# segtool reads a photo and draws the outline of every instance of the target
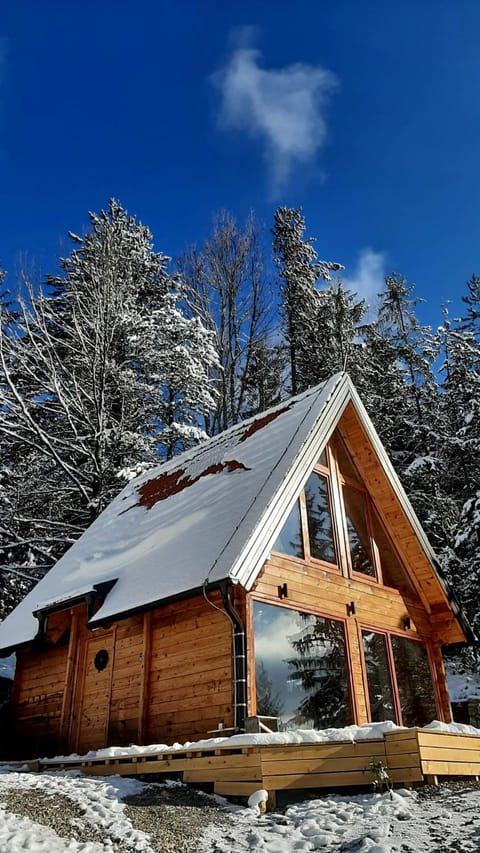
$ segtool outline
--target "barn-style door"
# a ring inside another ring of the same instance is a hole
[[[83,637],[79,652],[78,665],[72,722],[71,748],[80,754],[102,747],[107,743],[114,658],[114,631],[107,632],[102,631],[100,635],[94,634]]]

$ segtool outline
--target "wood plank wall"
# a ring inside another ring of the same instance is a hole
[[[207,736],[207,732],[216,729],[220,721],[226,729],[233,724],[232,693],[232,642],[231,625],[226,616],[210,607],[201,596],[168,606],[153,613],[152,624],[150,679],[148,694],[148,720],[146,732],[147,741],[153,743],[163,743],[182,742]],[[220,595],[209,595],[217,607],[221,607]]]
[[[14,725],[12,755],[19,757],[73,751],[82,752],[108,744],[183,742],[205,737],[221,723],[227,729],[233,725],[232,650],[231,624],[226,617],[206,603],[201,595],[151,612],[140,614],[115,623],[111,628],[89,631],[86,626],[86,611],[83,605],[49,617],[47,639],[50,644],[41,649],[19,650],[14,695]],[[108,650],[109,661],[105,670],[99,673],[94,668],[95,653],[103,648]],[[220,595],[209,596],[217,606],[221,606]]]

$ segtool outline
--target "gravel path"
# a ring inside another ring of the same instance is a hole
[[[125,798],[126,805],[123,814],[131,823],[134,829],[147,834],[149,848],[157,853],[197,853],[199,839],[206,827],[214,825],[224,826],[226,831],[233,829],[231,818],[208,796],[179,785],[153,784],[146,786],[142,792]],[[103,845],[114,853],[132,853],[132,850],[149,849],[113,839],[111,832],[88,821],[82,808],[68,797],[58,793],[54,794],[37,788],[0,788],[0,802],[7,811],[29,819],[40,825],[51,828],[59,837],[87,845],[87,850],[95,850],[97,845]],[[0,853],[9,853],[1,849]]]
[[[160,785],[150,785],[141,794],[126,798],[125,814],[131,821],[134,827],[150,835],[150,843],[153,849],[162,853],[198,853],[198,839],[207,826],[220,825],[231,830],[232,822],[228,815],[216,805],[212,798],[193,791],[183,786],[167,787]]]
[[[39,790],[21,790],[0,792],[0,801],[5,807],[7,811],[30,819],[36,823],[49,827],[60,837],[74,840],[80,843],[95,842],[99,844],[104,844],[106,840],[104,833],[98,828],[86,822],[80,808],[67,797],[56,794],[55,796],[46,794]],[[127,849],[111,840],[111,848],[114,853],[123,853]]]

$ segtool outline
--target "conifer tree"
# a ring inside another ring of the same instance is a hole
[[[28,300],[20,301],[16,317],[3,311],[0,347],[0,441],[15,458],[13,466],[8,458],[3,464],[3,484],[12,508],[2,551],[8,555],[15,549],[16,564],[48,567],[104,508],[128,477],[196,441],[204,435],[198,421],[216,404],[210,373],[217,361],[211,338],[199,320],[186,317],[180,309],[183,286],[179,276],[168,272],[169,257],[153,251],[151,232],[112,200],[107,210],[90,214],[90,228],[83,238],[71,235],[74,247],[70,255],[61,261],[62,274],[48,279],[48,291],[36,293],[30,284]],[[18,472],[23,472],[22,458],[29,467],[26,485],[36,480],[27,514]],[[19,519],[24,517],[31,534],[27,537]],[[25,536],[23,553],[17,538]],[[15,507],[11,502],[16,489]]]
[[[341,264],[319,260],[317,253],[313,246],[314,238],[304,239],[305,227],[305,220],[300,209],[280,207],[276,210],[274,221],[273,238],[274,260],[277,266],[280,281],[281,313],[283,332],[287,343],[289,355],[291,392],[294,394],[322,380],[317,371],[321,357],[315,337],[319,313],[322,308],[315,285],[319,279],[330,280],[330,273],[344,268]]]
[[[385,278],[385,290],[381,293],[376,332],[388,342],[382,351],[390,353],[388,377],[395,379],[393,388],[384,387],[392,395],[387,404],[390,411],[389,422],[389,437],[385,442],[416,511],[436,547],[441,549],[445,544],[452,519],[452,507],[443,483],[442,453],[439,444],[441,414],[438,387],[434,367],[438,354],[438,343],[430,328],[419,324],[416,314],[418,301],[414,295],[414,288],[400,275],[393,273]],[[383,441],[385,431],[377,413],[375,419]]]

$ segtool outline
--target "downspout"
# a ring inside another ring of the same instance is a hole
[[[229,620],[232,626],[233,687],[233,700],[234,728],[236,732],[244,732],[247,707],[246,647],[245,630],[241,617],[234,608],[231,598],[231,592],[232,584],[230,580],[219,582],[218,587],[221,593],[224,610],[222,610],[209,600],[206,593],[206,583],[203,589],[203,595],[208,604],[225,615]]]
[[[233,656],[234,684],[234,726],[236,731],[245,731],[245,722],[247,707],[246,635],[242,619],[235,609],[231,599],[231,591],[232,585],[230,581],[220,583],[220,590],[225,610],[232,624],[233,629],[232,634]]]

